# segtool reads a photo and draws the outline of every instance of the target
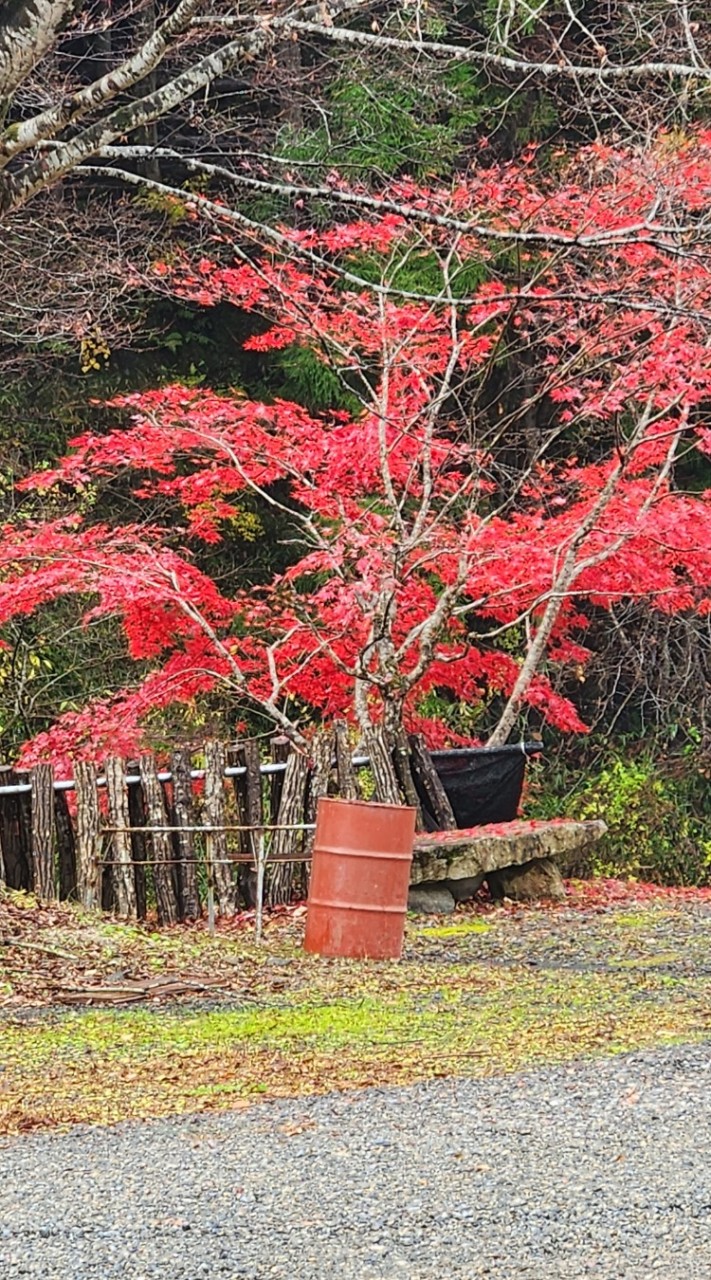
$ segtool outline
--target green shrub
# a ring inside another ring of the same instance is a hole
[[[708,780],[693,756],[669,758],[648,752],[634,757],[613,754],[581,777],[574,778],[571,768],[549,770],[543,764],[532,784],[527,807],[530,816],[564,816],[581,819],[603,819],[609,831],[600,842],[586,850],[567,869],[569,873],[631,878],[671,885],[705,885],[711,883],[711,804]]]

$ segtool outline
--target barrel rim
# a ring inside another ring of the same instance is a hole
[[[318,805],[326,804],[331,805],[346,806],[354,808],[365,808],[369,810],[382,809],[392,812],[408,812],[416,815],[417,810],[414,806],[394,804],[358,799],[348,799],[340,797],[320,796],[318,800]]]

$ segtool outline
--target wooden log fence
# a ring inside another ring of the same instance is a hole
[[[176,923],[180,917],[174,875],[175,863],[164,796],[154,758],[148,754],[143,754],[139,761],[141,783],[146,803],[148,837],[151,847],[151,857],[158,923],[163,925]]]
[[[51,901],[56,895],[57,887],[53,871],[54,865],[54,801],[53,770],[50,764],[40,764],[31,773],[31,821],[32,825],[31,840],[33,881],[37,888],[37,895],[44,901]]]
[[[203,913],[230,916],[243,909],[292,901],[306,895],[318,797],[331,794],[351,799],[361,796],[361,769],[367,765],[378,796],[379,781],[390,799],[395,777],[405,798],[415,800],[411,769],[426,770],[426,754],[418,749],[409,758],[405,741],[398,742],[395,759],[385,760],[383,742],[370,742],[370,757],[353,757],[346,724],[338,723],[314,736],[308,754],[278,737],[264,746],[252,739],[227,746],[211,739],[198,751],[174,750],[169,769],[159,767],[154,755],[145,752],[137,762],[111,756],[100,770],[91,762],[77,762],[71,779],[54,779],[50,765],[39,765],[24,775],[0,766],[0,886],[31,891],[42,901],[76,900],[88,909],[105,908],[126,919],[155,918],[161,926],[199,919]]]
[[[226,753],[224,745],[216,741],[209,741],[205,747],[204,809],[206,824],[213,829],[206,835],[206,867],[209,886],[212,881],[216,890],[220,914],[224,916],[234,915],[237,909],[237,886],[233,868],[229,864],[226,827],[227,821],[224,776],[226,765]]]
[[[184,920],[197,920],[201,913],[201,908],[197,875],[195,838],[192,829],[194,818],[189,752],[177,749],[171,757],[172,787],[172,800],[171,821],[176,830],[173,836],[173,847],[177,862],[180,916]]]
[[[130,829],[131,823],[127,789],[124,783],[126,772],[125,762],[121,758],[113,757],[107,760],[105,768],[107,788],[108,813],[111,825],[114,829],[112,878],[114,899],[117,912],[120,916],[133,917],[137,916],[137,891],[134,873]]]
[[[95,766],[90,762],[78,762],[74,770],[76,810],[77,898],[89,910],[101,906],[102,853],[103,839],[101,829],[101,816],[97,791]],[[30,887],[38,891],[38,887],[32,882]]]

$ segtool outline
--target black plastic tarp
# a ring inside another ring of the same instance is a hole
[[[454,812],[458,827],[466,828],[489,823],[515,820],[522,791],[525,768],[527,758],[542,753],[543,747],[540,742],[522,744],[431,752],[432,759]],[[432,816],[427,810],[425,798],[420,795],[426,825],[432,830],[436,825]]]

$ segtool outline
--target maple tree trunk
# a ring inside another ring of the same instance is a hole
[[[513,689],[502,714],[494,730],[487,740],[487,747],[501,746],[506,743],[515,725],[523,699],[537,673],[545,655],[548,642],[563,603],[563,593],[569,577],[561,574],[560,595],[553,596],[550,600],[532,642],[529,647]]]
[[[57,898],[54,863],[55,859],[54,802],[53,771],[50,764],[40,764],[31,771],[32,847],[31,851],[34,892],[41,901],[47,902]]]
[[[548,643],[560,614],[566,596],[584,564],[578,563],[578,553],[588,534],[604,514],[616,492],[624,471],[625,459],[620,455],[596,500],[580,524],[568,546],[559,572],[553,582],[548,600],[507,703],[497,725],[487,741],[487,746],[499,746],[505,744],[515,724],[521,704],[545,657]],[[648,510],[655,494],[671,468],[678,438],[678,431],[672,435],[663,466],[659,470],[653,487],[641,507],[638,517]],[[654,398],[651,393],[636,425],[635,432],[627,446],[628,457],[643,438],[653,412]],[[611,552],[607,551],[586,563],[602,563]],[[615,544],[618,550],[625,540],[624,534]]]
[[[112,833],[111,841],[114,864],[112,868],[113,886],[116,908],[119,915],[129,918],[137,916],[137,902],[130,830],[117,830]],[[126,763],[121,757],[109,757],[105,764],[105,771],[110,825],[117,828],[127,828],[131,826],[126,781]]]

